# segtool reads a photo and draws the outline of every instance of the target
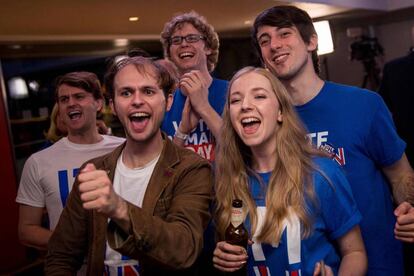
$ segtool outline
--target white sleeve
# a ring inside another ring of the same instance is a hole
[[[38,165],[34,156],[32,155],[27,160],[24,166],[18,190],[16,201],[18,203],[24,204],[35,207],[45,207],[45,196],[44,191],[41,185],[39,175]]]

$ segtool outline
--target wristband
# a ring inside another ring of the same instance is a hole
[[[178,139],[185,140],[183,141],[187,140],[188,136],[188,134],[185,134],[183,133],[177,128],[174,136],[178,138]]]

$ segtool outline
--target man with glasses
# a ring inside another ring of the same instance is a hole
[[[179,87],[175,93],[173,105],[170,111],[166,114],[162,128],[175,143],[190,149],[194,151],[210,161],[214,160],[214,151],[215,141],[218,137],[222,121],[221,115],[225,101],[225,95],[228,83],[226,81],[213,78],[210,74],[217,64],[219,43],[218,36],[213,27],[200,15],[193,11],[175,16],[166,24],[161,34],[161,41],[164,51],[164,55],[176,65],[180,77]]]

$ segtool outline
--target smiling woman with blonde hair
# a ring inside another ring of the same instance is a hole
[[[265,269],[273,275],[283,275],[296,272],[306,275],[318,274],[321,269],[320,263],[326,263],[336,273],[363,275],[367,265],[365,252],[358,224],[361,219],[347,181],[340,169],[335,163],[314,149],[306,138],[306,132],[293,107],[288,93],[278,79],[265,69],[248,67],[237,72],[230,83],[224,112],[222,133],[216,161],[216,215],[217,229],[222,239],[225,231],[230,222],[231,204],[233,199],[241,199],[248,214],[246,222],[253,242],[248,248],[248,254],[238,246],[232,245],[223,241],[217,243],[213,260],[215,267],[223,271],[235,271],[243,267],[246,261],[249,274]],[[334,246],[339,246],[339,256]]]

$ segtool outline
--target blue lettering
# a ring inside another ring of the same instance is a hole
[[[67,170],[61,170],[63,171],[58,171],[59,187],[60,194],[61,200],[63,207],[65,207],[67,197],[69,193],[68,175]]]
[[[68,196],[73,184],[74,180],[79,173],[80,168],[74,168],[72,171],[72,178],[69,184],[68,174],[68,170],[64,170],[58,171],[58,173],[59,189],[62,206],[65,207],[67,199]]]

